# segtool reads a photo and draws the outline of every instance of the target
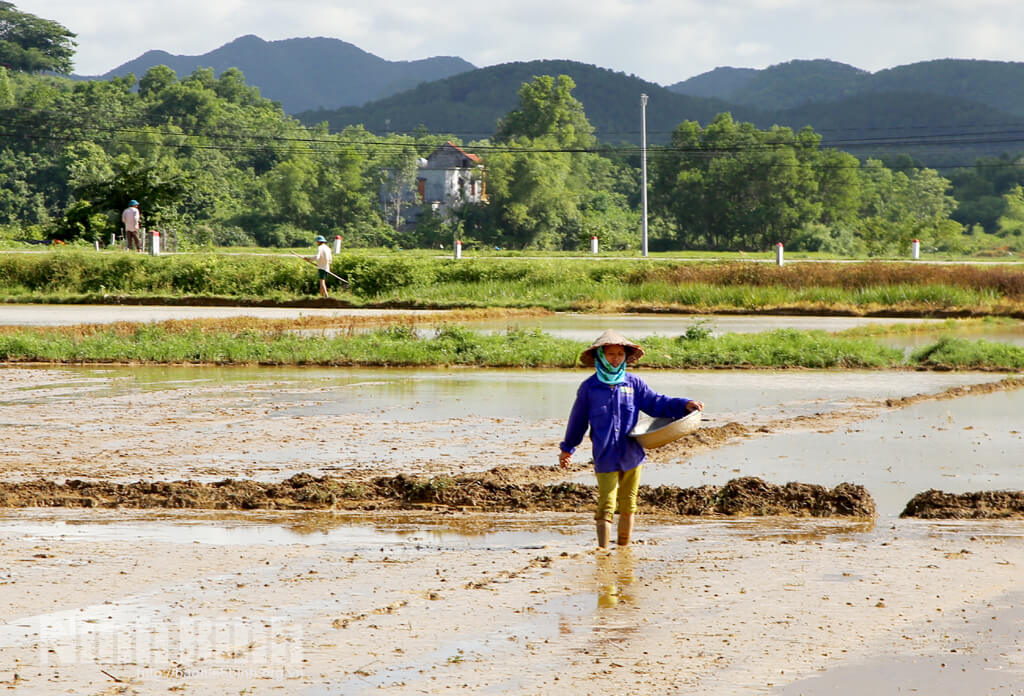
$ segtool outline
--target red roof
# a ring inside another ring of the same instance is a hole
[[[479,162],[482,160],[478,155],[466,152],[461,148],[448,140],[447,145],[455,149],[463,155],[471,160],[475,162]]]

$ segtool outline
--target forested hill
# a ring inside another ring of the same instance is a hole
[[[730,68],[719,68],[669,86],[670,91],[693,96],[714,96],[730,102],[765,109],[786,109],[814,103],[823,103],[861,94],[874,94],[897,91],[922,93],[967,100],[1024,118],[1024,63],[977,60],[944,59],[915,63],[870,73],[845,64],[827,60],[795,60],[759,70]]]
[[[864,71],[831,61],[795,61],[772,70],[747,72],[731,69],[718,73],[718,83],[732,83],[732,94],[747,95],[742,103],[709,97],[683,95],[637,77],[574,61],[531,61],[482,68],[437,81],[358,107],[309,111],[296,115],[307,126],[326,121],[333,132],[350,125],[361,125],[373,132],[412,132],[421,127],[430,132],[451,134],[469,141],[492,136],[498,119],[516,107],[518,87],[538,75],[569,75],[577,83],[573,95],[581,101],[601,143],[640,143],[640,93],[648,94],[647,133],[650,144],[666,143],[673,129],[686,119],[705,124],[720,112],[730,112],[736,120],[752,122],[761,129],[779,125],[798,130],[808,125],[823,136],[823,145],[849,151],[863,159],[905,153],[934,168],[973,162],[976,157],[1024,151],[1024,131],[1018,127],[1020,116],[963,97],[908,90],[886,76],[894,88],[886,91],[863,91],[862,85],[874,76]],[[706,94],[724,93],[710,80],[701,85]],[[830,80],[829,85],[812,90],[815,80]],[[815,97],[804,101],[804,90],[814,91]]]
[[[293,113],[311,109],[361,104],[408,89],[422,82],[437,80],[474,69],[472,64],[458,57],[435,57],[412,61],[388,61],[341,40],[328,38],[295,38],[269,42],[249,34],[200,56],[173,55],[164,51],[153,50],[98,77],[77,79],[107,79],[132,73],[139,79],[154,65],[167,65],[183,78],[198,68],[213,68],[217,75],[232,67],[242,70],[248,84],[259,87],[264,97],[280,102],[287,113]]]
[[[559,59],[509,63],[479,69],[430,83],[422,84],[411,90],[359,107],[309,111],[296,115],[302,122],[310,125],[326,121],[332,131],[359,124],[374,132],[411,132],[422,126],[431,132],[449,133],[468,140],[490,137],[494,134],[497,120],[518,106],[518,91],[523,84],[540,75],[569,75],[576,84],[573,94],[582,104],[599,140],[606,143],[639,142],[641,129],[641,93],[648,94],[647,125],[648,138],[653,142],[667,141],[672,130],[684,119],[705,123],[719,113],[729,110],[739,120],[763,121],[765,117],[753,108],[740,107],[715,99],[676,94],[666,88],[631,75],[573,61]]]
[[[862,94],[823,104],[812,104],[773,113],[773,121],[796,129],[809,124],[822,136],[822,145],[846,151],[862,159],[904,154],[935,168],[971,166],[977,157],[997,157],[1004,153],[1024,152],[1024,131],[1020,130],[1020,118],[962,98],[907,91],[894,91]]]

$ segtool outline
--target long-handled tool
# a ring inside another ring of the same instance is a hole
[[[312,260],[306,257],[300,255],[294,252],[289,250],[289,253],[303,260],[312,265],[316,266],[316,263]],[[329,270],[325,270],[328,274],[345,284],[348,285],[348,281],[335,274]]]

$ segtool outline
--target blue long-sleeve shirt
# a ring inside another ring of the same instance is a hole
[[[581,384],[569,417],[564,440],[559,444],[562,451],[572,453],[581,442],[589,426],[593,449],[594,470],[598,473],[630,470],[640,465],[645,458],[645,451],[639,443],[628,435],[636,425],[640,411],[655,417],[669,417],[678,418],[686,415],[689,399],[669,397],[655,392],[641,379],[627,372],[625,382],[612,386],[602,384],[595,373]]]

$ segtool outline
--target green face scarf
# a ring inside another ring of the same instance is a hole
[[[603,346],[594,350],[596,374],[601,383],[612,386],[623,383],[626,379],[626,365],[628,361],[628,355],[617,368],[612,367],[604,357]]]

